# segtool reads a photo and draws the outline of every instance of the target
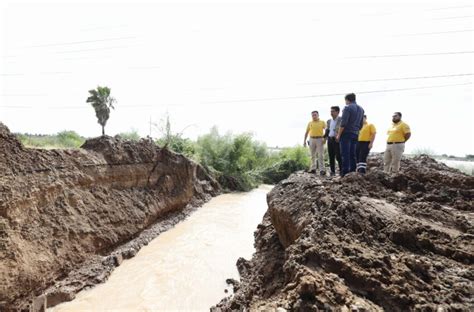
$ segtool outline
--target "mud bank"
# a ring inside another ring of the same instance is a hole
[[[307,173],[297,173],[277,185],[269,194],[267,198],[269,208],[255,234],[256,252],[250,261],[240,258],[237,264],[242,281],[235,286],[235,295],[222,300],[212,311],[248,310],[253,311],[316,311],[325,310],[348,311],[374,311],[378,310],[397,311],[417,310],[422,311],[472,311],[474,307],[474,226],[474,177],[465,175],[425,156],[403,160],[403,173],[389,177],[382,172],[381,157],[374,156],[369,159],[370,172],[365,176],[351,174],[342,179],[324,180]]]
[[[0,123],[0,281],[0,310],[39,309],[47,302],[48,306],[72,299],[77,291],[105,280],[115,266],[119,265],[124,258],[132,257],[140,247],[148,243],[152,238],[181,220],[194,208],[208,200],[220,191],[219,185],[203,168],[183,156],[158,147],[150,141],[130,142],[107,137],[89,140],[78,150],[44,150],[26,149],[9,131],[7,127]]]

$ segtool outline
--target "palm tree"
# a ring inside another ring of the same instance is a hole
[[[114,109],[113,105],[116,101],[115,98],[110,96],[111,89],[107,87],[102,87],[98,86],[97,89],[89,90],[90,95],[87,99],[86,103],[91,103],[96,112],[96,116],[98,120],[98,122],[102,127],[102,135],[105,136],[105,126],[109,118],[110,114],[110,108]]]

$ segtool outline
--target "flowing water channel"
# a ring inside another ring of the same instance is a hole
[[[124,261],[111,275],[107,282],[85,291],[79,293],[73,301],[64,303],[53,308],[48,311],[144,311],[207,311],[227,294],[223,291],[229,288],[225,281],[228,277],[239,278],[235,263],[240,256],[249,259],[254,251],[253,245],[254,239],[253,234],[267,208],[266,194],[271,190],[271,186],[262,186],[248,193],[236,193],[217,196],[172,229],[162,234],[141,249],[134,258]]]

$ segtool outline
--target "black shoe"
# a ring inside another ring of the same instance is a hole
[[[330,176],[333,177],[337,174],[334,172],[330,172]]]
[[[314,169],[310,170],[312,169],[306,171],[309,173],[314,173],[312,174],[316,173],[316,170]]]
[[[324,171],[320,171],[320,175],[322,176],[326,176],[326,172]]]

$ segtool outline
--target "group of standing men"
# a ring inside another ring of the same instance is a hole
[[[319,170],[320,175],[326,175],[324,160],[324,146],[327,142],[331,176],[336,176],[336,159],[337,161],[340,175],[343,176],[350,172],[356,172],[365,173],[367,166],[367,158],[375,140],[376,132],[376,127],[372,124],[368,123],[364,110],[361,106],[356,103],[356,96],[353,92],[345,96],[346,105],[340,117],[340,106],[331,106],[331,118],[327,122],[320,120],[318,110],[311,113],[312,119],[307,126],[304,139],[304,146],[309,145],[311,152],[311,165],[310,172],[315,173]],[[384,156],[384,169],[386,173],[394,172],[398,172],[406,141],[410,138],[411,134],[409,126],[401,120],[402,115],[399,111],[392,115],[392,126],[388,131],[388,135],[387,144]]]

